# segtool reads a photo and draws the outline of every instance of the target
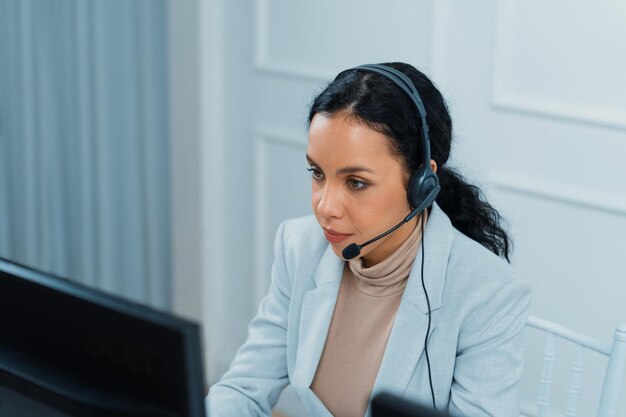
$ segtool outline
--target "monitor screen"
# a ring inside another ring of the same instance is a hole
[[[414,402],[389,393],[380,393],[373,398],[371,403],[372,417],[450,417],[450,415],[443,411],[434,411],[431,407],[418,404]]]
[[[0,258],[0,416],[24,417],[28,416],[81,417],[204,417],[204,385],[199,326],[189,321]]]

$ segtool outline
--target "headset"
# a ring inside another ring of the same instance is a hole
[[[431,206],[434,202],[440,190],[439,180],[435,173],[432,169],[430,164],[431,156],[429,132],[427,121],[427,114],[421,98],[416,88],[410,78],[400,71],[386,65],[374,64],[366,64],[355,68],[358,70],[365,70],[378,73],[390,80],[404,91],[411,99],[415,105],[421,120],[422,164],[412,175],[407,189],[408,195],[408,200],[413,210],[417,209],[418,213]]]
[[[378,64],[365,64],[352,69],[373,72],[383,76],[391,81],[406,93],[414,103],[421,121],[422,164],[411,176],[407,190],[407,197],[412,211],[398,224],[384,233],[360,245],[353,243],[344,248],[342,255],[347,259],[351,259],[359,255],[361,248],[391,233],[410,220],[419,213],[425,210],[433,204],[441,188],[437,177],[430,164],[431,157],[429,132],[426,111],[422,100],[414,84],[408,76],[400,71],[389,66]],[[424,350],[427,361],[428,372],[431,395],[434,409],[436,410],[435,396],[433,387],[430,363],[427,347],[427,342],[431,325],[431,310],[430,303],[424,280],[424,220],[421,224],[422,230],[422,244],[421,280],[428,308],[428,324],[424,344]]]

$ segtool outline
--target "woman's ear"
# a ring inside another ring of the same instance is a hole
[[[430,165],[433,172],[436,173],[437,171],[437,164],[432,158],[430,161]]]

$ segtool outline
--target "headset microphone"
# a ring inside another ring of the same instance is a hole
[[[387,231],[360,245],[353,242],[342,250],[342,255],[344,259],[349,260],[354,258],[360,255],[360,250],[364,247],[390,234],[412,219],[416,215],[432,204],[439,190],[440,186],[438,184],[428,195],[419,206],[414,209],[399,223]]]

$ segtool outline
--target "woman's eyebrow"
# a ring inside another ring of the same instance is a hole
[[[366,172],[370,173],[375,174],[375,171],[369,168],[360,166],[348,166],[337,170],[336,175],[348,174],[352,174],[363,171]],[[319,167],[319,163],[318,165],[307,153],[306,157],[307,161],[311,164]]]
[[[313,160],[308,154],[307,152],[306,156],[307,162],[311,164],[312,165],[317,165],[315,166],[319,165],[314,161]]]
[[[370,173],[375,174],[375,171],[371,169],[364,167],[359,166],[355,166],[353,167],[345,167],[338,170],[337,171],[336,175],[347,174],[352,174],[363,171],[366,172]]]

